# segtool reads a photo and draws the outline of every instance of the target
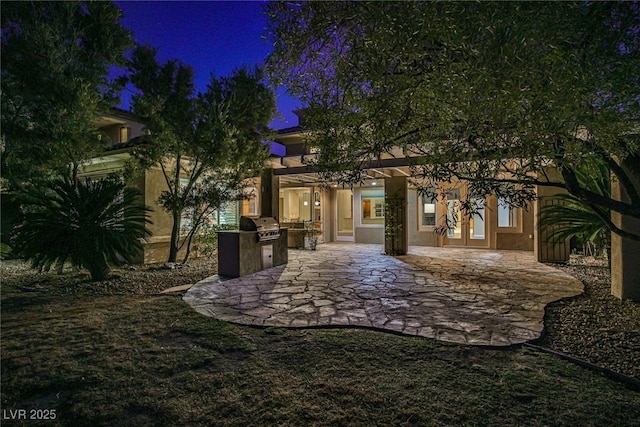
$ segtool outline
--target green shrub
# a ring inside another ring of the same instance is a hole
[[[31,262],[33,268],[48,271],[52,265],[62,266],[67,261],[77,267],[88,269],[93,281],[103,280],[109,276],[109,264],[118,264],[131,261],[142,252],[143,239],[151,234],[144,226],[150,222],[148,218],[149,208],[142,205],[139,200],[139,192],[131,188],[127,188],[124,183],[114,178],[99,180],[76,181],[67,178],[51,180],[43,189],[33,189],[23,194],[22,213],[17,230],[12,242],[15,251]]]
[[[585,253],[590,252],[595,256],[598,252],[603,253],[610,247],[610,231],[607,224],[601,218],[610,216],[609,210],[601,206],[590,206],[574,195],[562,194],[550,198],[551,203],[541,207],[540,224],[544,230],[548,230],[550,238],[561,240],[576,238],[579,245],[582,245]],[[576,176],[581,186],[595,193],[608,197],[610,193],[610,173],[607,167],[602,162],[593,159],[585,161],[576,171]]]
[[[218,244],[217,231],[230,230],[237,230],[238,226],[234,224],[223,224],[219,225],[213,224],[209,224],[211,225],[201,226],[196,235],[197,247],[200,254],[205,256],[210,259],[218,249]]]
[[[5,259],[9,257],[12,253],[12,249],[11,248],[8,244],[2,243],[0,243],[0,259]]]

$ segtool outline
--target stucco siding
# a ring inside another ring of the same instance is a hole
[[[355,243],[378,244],[384,244],[384,228],[359,227],[355,227]]]

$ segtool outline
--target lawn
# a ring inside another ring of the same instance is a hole
[[[143,277],[154,284],[153,289],[193,282],[193,276],[180,271],[139,269],[119,271],[121,285],[86,283],[86,275],[76,273],[31,275],[2,274],[2,425],[82,426],[203,425],[219,426],[316,425],[344,426],[499,425],[537,426],[542,425],[637,425],[640,414],[640,394],[609,378],[548,355],[524,348],[496,349],[463,346],[366,330],[342,329],[283,330],[235,326],[199,315],[182,302],[179,295],[159,295],[139,289],[129,295],[121,293],[124,284]],[[28,417],[33,409],[55,410],[55,421],[9,421],[16,409],[26,409]]]

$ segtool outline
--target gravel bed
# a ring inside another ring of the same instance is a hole
[[[542,337],[534,343],[640,379],[640,303],[621,301],[610,295],[610,275],[607,267],[604,263],[574,256],[570,265],[553,265],[584,282],[585,290],[582,295],[558,301],[546,306],[545,329]],[[19,292],[38,292],[50,295],[152,295],[171,287],[195,283],[217,272],[216,255],[209,259],[192,260],[186,265],[153,264],[141,266],[125,266],[113,269],[110,280],[92,283],[87,272],[66,268],[62,275],[53,272],[39,273],[29,269],[29,265],[19,261],[3,261],[0,265],[0,276],[4,293],[7,285]]]
[[[89,274],[85,271],[66,267],[62,274],[55,272],[40,273],[30,269],[27,263],[15,260],[3,261],[0,267],[0,272],[3,284],[10,280],[11,285],[26,292],[43,292],[51,295],[72,294],[86,294],[95,296],[112,295],[143,295],[156,294],[168,288],[182,285],[193,284],[217,273],[217,256],[210,259],[203,259],[191,260],[186,265],[176,264],[154,264],[125,266],[112,268],[109,280],[97,282],[91,282]]]
[[[605,263],[593,259],[575,257],[569,265],[553,265],[582,281],[585,287],[584,293],[578,296],[561,300],[550,304],[546,307],[545,330],[542,337],[535,344],[549,348],[615,371],[640,379],[640,303],[627,300],[621,301],[610,294],[610,272]]]

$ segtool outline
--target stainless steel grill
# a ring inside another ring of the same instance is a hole
[[[274,240],[278,239],[280,236],[280,224],[272,217],[266,217],[254,218],[245,216],[241,216],[239,224],[239,229],[242,231],[257,231],[257,241],[260,242]]]

